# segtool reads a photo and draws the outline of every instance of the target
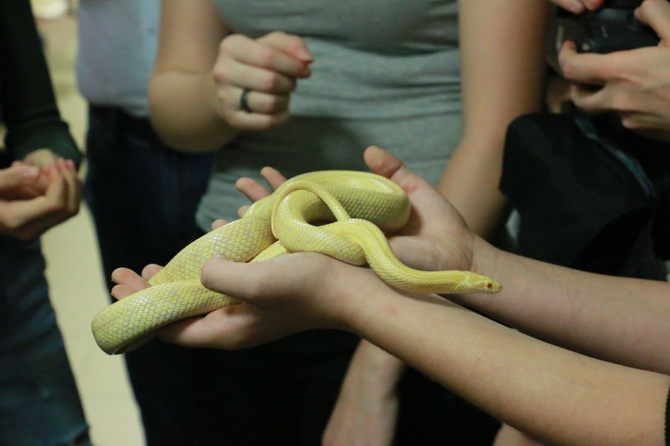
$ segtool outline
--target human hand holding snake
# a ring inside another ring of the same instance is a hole
[[[404,227],[405,234],[394,238],[394,244],[405,252],[400,256],[431,270],[457,265],[466,271],[472,264],[472,236],[458,215],[435,189],[414,175],[397,160],[376,147],[365,152],[368,165],[383,176],[356,172],[334,172],[305,174],[285,183],[271,196],[254,204],[241,219],[212,232],[177,256],[152,281],[156,286],[118,302],[96,316],[92,327],[99,344],[108,353],[122,352],[139,344],[154,330],[173,321],[200,314],[207,315],[181,323],[161,332],[163,339],[187,345],[227,348],[243,348],[312,328],[338,328],[336,313],[349,294],[364,296],[372,287],[394,287],[415,293],[498,292],[501,285],[487,277],[461,270],[439,271],[416,271],[401,265],[392,254],[381,231],[368,222],[346,218],[349,212],[354,217],[364,216],[387,231],[396,231]],[[270,261],[255,263],[254,268],[238,270],[232,283],[228,273],[242,266],[220,258],[206,261],[219,251],[236,262],[245,262],[260,249],[234,246],[238,227],[245,235],[258,230],[265,246],[273,242],[272,233],[255,218],[268,221],[271,215],[273,232],[289,251],[317,250],[343,262],[318,255],[272,257],[285,252],[278,244],[253,259]],[[339,221],[321,228],[303,222],[327,218],[332,211]],[[347,267],[344,262],[359,265],[367,262],[385,282],[379,281],[369,269]],[[410,211],[403,189],[408,194],[413,205],[410,222],[406,224]],[[227,294],[243,301],[240,305],[229,305],[238,302],[219,293],[228,288]],[[264,296],[273,298],[248,301],[247,296]],[[335,195],[345,206],[339,210],[337,200],[330,202]],[[389,176],[402,187],[383,178]],[[364,189],[351,188],[351,181]],[[322,244],[324,237],[332,240]],[[327,189],[320,190],[319,182]]]

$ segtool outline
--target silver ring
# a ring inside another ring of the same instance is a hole
[[[249,93],[252,91],[248,89],[244,89],[242,92],[239,105],[240,105],[240,109],[245,111],[245,112],[249,113],[253,112],[249,106],[248,99]]]

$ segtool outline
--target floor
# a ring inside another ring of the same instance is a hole
[[[43,238],[44,249],[48,264],[47,274],[51,287],[52,299],[65,340],[68,353],[77,381],[95,446],[140,446],[144,443],[138,411],[132,396],[125,370],[122,357],[105,355],[96,345],[90,331],[90,322],[93,316],[108,304],[109,296],[104,286],[95,238],[88,209],[84,206],[78,216],[47,232]],[[85,103],[77,91],[74,70],[74,63],[77,49],[76,34],[76,19],[72,15],[38,22],[45,41],[46,51],[61,112],[81,146],[86,126]]]

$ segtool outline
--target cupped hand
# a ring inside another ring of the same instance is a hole
[[[155,336],[164,341],[191,347],[215,348],[232,350],[252,347],[304,331],[323,328],[345,328],[346,315],[355,304],[357,298],[375,288],[387,289],[386,285],[369,270],[348,265],[320,254],[310,253],[297,253],[254,263],[236,263],[218,257],[206,262],[202,269],[202,283],[207,288],[239,299],[242,303],[216,310],[203,316],[195,317],[173,323],[157,331]],[[117,284],[112,290],[112,295],[119,300],[150,286],[148,280],[154,274],[156,266],[147,266],[141,276],[129,269],[121,268],[114,271],[112,278]]]
[[[383,149],[372,145],[365,151],[364,159],[371,171],[390,179],[400,186],[408,195],[412,208],[409,222],[401,231],[391,236],[389,241],[396,255],[409,266],[419,269],[431,270],[444,269],[457,269],[468,270],[472,265],[472,255],[473,249],[471,245],[474,235],[468,230],[462,217],[442,196],[435,188],[423,179],[409,170],[402,162]],[[253,202],[257,201],[269,195],[272,191],[251,178],[241,178],[236,184],[237,189]],[[268,167],[261,169],[261,174],[272,190],[278,188],[286,179],[278,170]],[[246,205],[237,212],[242,216],[246,210]]]
[[[296,87],[298,79],[308,78],[312,74],[309,66],[313,59],[304,41],[301,37],[280,32],[273,32],[257,39],[253,39],[241,34],[233,34],[226,37],[220,44],[218,58],[211,73],[217,85],[217,109],[220,117],[237,130],[267,130],[282,125],[290,118],[289,105],[290,95]],[[243,101],[242,95],[248,90]]]
[[[372,146],[367,149],[364,155],[365,161],[371,171],[390,179],[401,187],[409,197],[411,208],[410,221],[400,232],[391,236],[389,241],[397,257],[410,267],[426,270],[445,270],[449,269],[470,270],[473,264],[475,235],[469,230],[463,218],[455,209],[432,185],[409,169],[398,159],[379,147]]]
[[[241,348],[259,344],[302,331],[319,328],[334,328],[347,329],[346,324],[360,297],[389,292],[389,288],[371,270],[348,265],[320,254],[310,253],[296,253],[256,263],[236,263],[221,259],[212,259],[203,266],[201,279],[204,287],[240,299],[242,304],[228,307],[171,327],[169,332],[163,332],[163,339],[185,345],[221,348]],[[412,209],[409,225],[390,240],[398,257],[410,266],[429,270],[446,269],[469,269],[474,261],[474,246],[476,237],[467,227],[462,218],[434,187],[410,171],[399,160],[380,148],[370,146],[365,153],[365,160],[372,171],[391,179],[403,188],[410,198]]]
[[[239,299],[241,303],[214,311],[202,317],[192,318],[172,324],[160,330],[157,335],[160,339],[186,346],[229,349],[247,348],[307,330],[328,328],[347,330],[362,296],[372,296],[390,293],[390,288],[369,269],[352,266],[323,255],[314,253],[294,253],[259,262],[237,263],[221,258],[213,258],[204,264],[201,271],[201,281],[206,288]],[[366,150],[365,159],[372,171],[389,178],[403,188],[410,198],[412,209],[410,224],[391,240],[395,252],[407,265],[428,270],[447,269],[469,269],[474,259],[473,248],[475,236],[468,230],[462,218],[435,188],[406,168],[399,160],[380,148],[372,147]],[[114,275],[118,285],[113,291],[114,297],[123,298],[133,291],[148,286],[147,280],[127,270]]]
[[[40,169],[26,164],[18,164],[1,172],[5,179],[0,186],[0,233],[19,239],[26,240],[36,238],[52,227],[64,221],[78,213],[82,191],[81,182],[72,163],[58,158],[53,164]]]

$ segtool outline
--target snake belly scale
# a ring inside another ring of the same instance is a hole
[[[124,353],[137,348],[150,339],[156,330],[174,321],[205,314],[219,308],[238,303],[236,299],[204,288],[200,282],[200,268],[207,260],[220,253],[230,260],[238,262],[260,261],[290,252],[310,251],[322,253],[354,265],[369,265],[379,277],[390,285],[410,292],[443,294],[471,292],[492,293],[500,291],[502,285],[488,277],[466,271],[420,271],[407,267],[396,258],[388,244],[385,234],[397,231],[407,223],[410,211],[409,201],[403,190],[393,182],[376,174],[354,171],[319,171],[296,176],[283,184],[274,193],[252,205],[243,217],[206,234],[182,250],[150,281],[151,286],[109,306],[95,316],[92,322],[92,332],[100,348],[108,354]]]

